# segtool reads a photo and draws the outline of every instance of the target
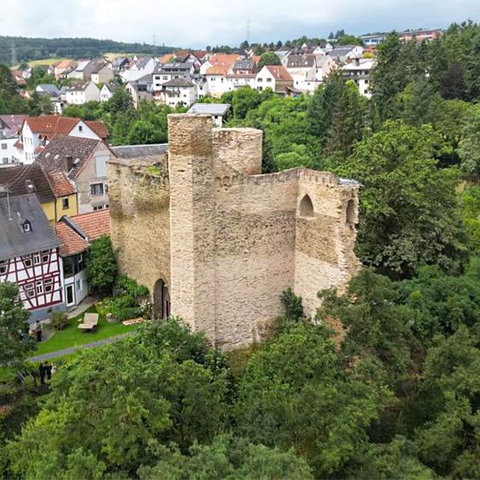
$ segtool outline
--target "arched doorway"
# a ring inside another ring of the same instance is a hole
[[[155,283],[153,295],[154,307],[154,314],[155,318],[166,318],[170,316],[170,300],[168,288],[163,280],[160,279]]]

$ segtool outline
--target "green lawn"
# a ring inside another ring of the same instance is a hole
[[[134,330],[138,325],[125,326],[121,323],[108,323],[104,316],[100,315],[97,327],[94,332],[86,332],[78,329],[79,320],[83,320],[83,314],[71,319],[68,327],[63,330],[56,332],[47,340],[39,344],[36,351],[32,352],[31,356],[35,356],[68,348],[73,347],[118,335]],[[96,313],[95,306],[91,306],[86,312]]]

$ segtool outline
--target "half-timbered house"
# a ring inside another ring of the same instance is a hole
[[[20,299],[27,309],[31,311],[30,322],[47,318],[53,310],[64,310],[65,306],[63,298],[63,277],[61,259],[59,255],[59,243],[35,193],[13,196],[5,192],[0,192],[0,283],[7,281],[15,283],[20,287]]]

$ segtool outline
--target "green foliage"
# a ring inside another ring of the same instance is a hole
[[[261,69],[266,65],[281,65],[281,62],[279,58],[275,53],[271,51],[264,52],[266,53],[261,54],[260,59],[257,66],[257,70],[259,73]]]
[[[322,477],[340,471],[367,439],[365,429],[377,415],[387,394],[378,377],[370,368],[360,362],[352,371],[347,372],[336,353],[333,340],[329,338],[322,327],[311,324],[291,324],[289,329],[280,333],[271,341],[266,343],[261,351],[253,356],[240,382],[237,409],[238,433],[253,442],[283,449],[293,448],[305,458],[313,468],[316,477]]]
[[[298,321],[303,318],[304,318],[304,314],[302,302],[302,298],[294,294],[293,290],[289,287],[281,293],[280,298],[285,310],[285,316],[291,320]]]
[[[110,238],[106,235],[103,236],[91,243],[87,257],[87,277],[90,288],[94,291],[111,291],[116,279],[117,271],[117,266],[115,257]]]
[[[459,148],[458,152],[461,160],[461,168],[462,172],[468,175],[472,175],[479,179],[480,175],[480,104],[469,106],[469,109],[466,115],[464,126],[462,133],[462,138],[459,143]]]
[[[160,478],[167,480],[238,480],[243,479],[276,480],[281,479],[304,480],[313,479],[309,468],[305,461],[297,457],[293,451],[283,452],[277,449],[271,449],[261,445],[250,444],[245,439],[233,437],[229,434],[216,437],[211,445],[204,445],[194,444],[190,449],[189,455],[184,455],[175,447],[159,449],[158,455],[160,459],[154,467],[140,468],[139,473],[141,480],[152,480]]]
[[[143,285],[139,285],[136,281],[125,275],[120,275],[117,279],[115,284],[115,288],[116,292],[120,295],[128,295],[134,298],[136,298],[147,295],[149,294],[148,288]]]
[[[446,269],[458,272],[464,253],[455,190],[458,175],[454,169],[438,169],[435,154],[439,140],[432,128],[427,125],[417,128],[412,128],[399,121],[387,121],[381,130],[356,145],[353,155],[336,170],[342,176],[356,179],[363,185],[361,197],[361,219],[357,247],[360,257],[365,264],[375,266],[380,271],[395,277],[412,276],[422,264],[437,264]]]
[[[31,314],[24,308],[22,303],[18,301],[19,293],[19,289],[17,285],[9,282],[2,282],[0,285],[0,364],[8,363],[15,364],[19,364],[23,361],[27,354],[35,348],[35,343],[28,333],[29,327],[27,321]]]
[[[86,351],[56,373],[54,387],[38,416],[27,423],[18,439],[9,446],[13,472],[25,478],[72,478],[55,476],[59,473],[67,470],[80,471],[81,467],[98,475],[104,472],[119,478],[134,475],[140,465],[155,465],[156,457],[152,453],[158,445],[174,442],[184,451],[196,442],[210,442],[225,420],[222,402],[227,386],[223,370],[212,371],[206,364],[197,363],[186,347],[202,342],[206,351],[204,339],[170,323],[149,325],[135,336],[94,351]],[[198,347],[189,350],[197,358]]]
[[[473,185],[467,187],[460,193],[461,207],[461,212],[463,223],[467,236],[469,249],[473,255],[478,255],[480,251],[480,186]]]
[[[63,330],[69,323],[69,321],[67,313],[63,311],[56,311],[51,314],[50,319],[50,323],[49,325],[56,331]]]

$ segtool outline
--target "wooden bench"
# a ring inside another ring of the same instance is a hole
[[[96,329],[98,322],[99,314],[95,313],[85,313],[83,320],[83,323],[79,324],[78,327],[81,330],[88,331],[92,331]]]

